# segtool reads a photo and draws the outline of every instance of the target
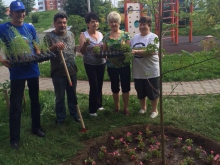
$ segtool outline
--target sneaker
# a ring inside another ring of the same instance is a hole
[[[147,111],[142,109],[138,112],[141,114],[145,114],[146,112]]]
[[[105,110],[103,107],[101,107],[97,109],[100,111]]]
[[[150,116],[152,118],[156,118],[154,117],[158,116],[158,111],[154,112],[152,112]]]
[[[97,116],[97,113],[89,113],[90,116],[95,116],[93,117]]]

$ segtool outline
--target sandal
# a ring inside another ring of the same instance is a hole
[[[129,110],[124,110],[123,113],[125,115],[129,115],[130,114]]]

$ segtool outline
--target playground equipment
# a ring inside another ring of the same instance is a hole
[[[181,20],[179,19],[179,15],[174,13],[179,13],[180,8],[187,8],[182,5],[180,7],[180,3],[183,4],[184,0],[164,0],[162,4],[162,2],[157,4],[156,6],[158,11],[155,15],[155,32],[158,36],[159,35],[160,27],[160,20],[159,11],[164,14],[163,15],[163,23],[175,25],[176,26],[172,26],[167,30],[162,32],[164,33],[169,32],[171,36],[162,37],[162,40],[169,39],[176,44],[178,44],[179,30],[179,23],[184,21],[183,19]],[[137,2],[131,2],[130,0],[126,0],[124,3],[124,14],[125,26],[125,30],[129,32],[129,33],[132,38],[135,34],[139,33],[139,28],[138,21],[141,16],[147,15],[147,13],[143,12],[144,6],[144,5]],[[193,23],[192,20],[189,20],[189,42],[192,42],[192,27]],[[192,1],[189,6],[189,12],[192,13],[193,11],[193,6]],[[185,25],[187,24],[185,21]]]

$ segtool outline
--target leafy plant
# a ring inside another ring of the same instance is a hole
[[[8,53],[7,47],[6,46],[4,42],[0,39],[0,55],[4,55],[2,56],[6,55],[4,56],[7,57],[9,59],[11,59]]]
[[[39,21],[39,15],[37,14],[32,14],[31,17],[32,23],[38,23]]]
[[[192,157],[188,157],[184,159],[183,159],[180,164],[181,165],[193,165],[194,163],[194,159]]]
[[[188,146],[193,146],[193,140],[191,139],[186,139],[185,141]]]
[[[191,152],[192,147],[190,146],[184,145],[182,148],[182,153],[188,154],[189,152],[190,150]]]
[[[16,28],[12,27],[10,27],[10,32],[13,37],[14,35],[14,38],[10,41],[9,46],[9,54],[12,55],[13,59],[14,61],[14,59],[18,61],[18,60],[28,58],[28,56],[32,53],[29,45],[20,34]]]
[[[175,141],[174,146],[180,146],[182,139],[181,137],[177,137]]]
[[[97,45],[93,47],[93,53],[95,54],[99,54],[99,53],[101,49],[102,48],[98,45]]]
[[[129,142],[133,141],[132,140],[132,134],[129,132],[128,131],[125,137],[125,140]]]
[[[96,162],[92,159],[89,157],[88,158],[84,160],[84,165],[96,165]]]

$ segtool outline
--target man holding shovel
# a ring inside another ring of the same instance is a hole
[[[77,83],[77,67],[75,63],[75,42],[73,33],[67,30],[67,22],[68,16],[64,13],[57,13],[54,17],[54,24],[55,30],[46,34],[44,38],[45,42],[49,43],[50,50],[56,54],[56,58],[51,60],[51,75],[54,87],[56,98],[56,103],[55,110],[57,119],[56,120],[56,124],[63,124],[66,117],[65,98],[65,90],[67,94],[67,101],[70,114],[76,122],[80,122],[80,119],[77,113],[76,105],[77,105],[76,87]],[[70,72],[68,76],[66,72]],[[64,60],[63,62],[62,57]]]

